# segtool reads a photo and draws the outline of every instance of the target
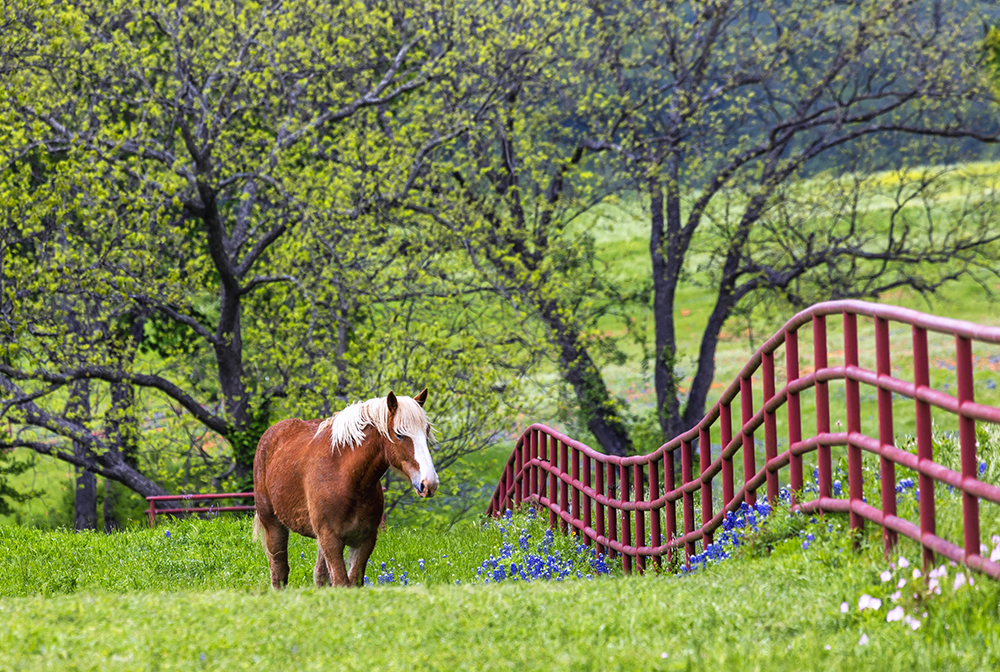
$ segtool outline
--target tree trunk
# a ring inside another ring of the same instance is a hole
[[[97,530],[97,488],[95,474],[89,468],[77,466],[76,471],[77,475],[74,484],[74,529],[78,531],[85,530]],[[89,419],[90,407],[90,380],[80,380],[74,383],[66,408],[66,417],[82,425]],[[88,459],[88,447],[83,441],[73,441],[73,453],[82,463]]]
[[[589,429],[606,453],[618,456],[625,456],[631,452],[632,444],[628,431],[615,406],[600,372],[584,347],[580,345],[578,332],[563,321],[554,302],[542,306],[541,314],[543,319],[555,335],[559,350],[559,359],[565,370],[563,376],[572,386],[579,402],[581,414]]]
[[[76,531],[87,530],[97,530],[97,485],[94,473],[86,469],[77,468],[77,475],[75,482],[74,527]],[[81,444],[75,443],[74,450],[84,449]]]

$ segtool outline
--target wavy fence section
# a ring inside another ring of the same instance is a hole
[[[805,512],[849,512],[851,529],[861,529],[867,520],[882,526],[886,554],[894,547],[900,533],[922,544],[925,568],[934,562],[934,553],[1000,579],[1000,565],[981,555],[979,499],[1000,504],[1000,488],[979,479],[976,445],[976,422],[1000,423],[1000,408],[974,402],[972,342],[1000,344],[1000,329],[935,316],[904,308],[850,300],[819,303],[797,314],[760,347],[705,417],[692,429],[676,437],[648,455],[622,458],[605,455],[542,424],[533,424],[521,435],[502,473],[486,515],[495,516],[527,502],[549,512],[550,525],[566,532],[573,527],[601,552],[620,555],[624,572],[644,571],[648,560],[660,566],[662,555],[672,559],[675,550],[683,548],[686,560],[696,553],[696,544],[709,545],[727,513],[756,502],[758,488],[764,488],[772,506],[779,496],[779,475],[787,467],[793,508]],[[936,535],[934,487],[939,482],[962,492],[964,545],[960,546]],[[957,397],[930,386],[928,331],[953,336]],[[933,461],[932,410],[958,415],[961,472],[957,472]],[[912,342],[912,381],[893,377],[890,348],[890,322],[911,326]],[[894,441],[893,394],[910,398],[915,405],[916,454],[898,448]],[[918,472],[919,525],[897,515],[896,464]],[[863,489],[862,451],[879,456],[880,508],[866,501]],[[874,319],[875,371],[859,366],[858,315]],[[846,498],[833,496],[831,446],[847,446],[848,485]],[[831,432],[829,382],[845,381],[846,431]],[[843,366],[829,366],[826,316],[842,314]],[[877,438],[862,433],[861,385],[875,389],[877,397]],[[817,452],[818,498],[799,502],[803,489],[803,454]],[[815,387],[815,434],[803,439],[800,392]],[[799,330],[812,325],[813,366],[800,373]],[[787,450],[778,453],[777,412],[787,407]],[[785,385],[776,390],[775,354],[783,346],[785,361]],[[757,466],[753,442],[763,425],[764,464]],[[754,377],[761,373],[763,407],[754,411]],[[713,481],[721,476],[722,503],[717,511],[713,505]],[[742,459],[742,484],[734,487],[734,461]],[[695,524],[695,492],[700,492],[701,524]],[[694,447],[698,449],[701,475],[692,475]],[[739,424],[734,436],[732,414],[738,396]],[[712,460],[711,439],[717,437],[720,454]],[[677,480],[674,452],[680,450],[680,484]],[[677,501],[682,507],[681,529],[677,527]]]

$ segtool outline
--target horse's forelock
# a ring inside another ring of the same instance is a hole
[[[353,449],[363,443],[366,428],[372,426],[384,437],[389,438],[388,418],[390,417],[385,397],[377,397],[366,401],[354,403],[321,423],[317,429],[316,437],[329,428],[331,436],[331,445],[334,451],[339,451],[341,447],[347,446]],[[429,443],[432,439],[432,433],[424,410],[412,397],[397,396],[398,406],[394,417],[393,430],[398,435],[413,437],[419,434],[426,434]]]

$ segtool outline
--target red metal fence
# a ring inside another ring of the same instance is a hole
[[[161,514],[176,514],[180,513],[187,514],[231,512],[236,511],[251,511],[255,509],[254,505],[218,506],[211,504],[207,506],[157,509],[156,502],[165,501],[192,500],[196,502],[200,501],[235,498],[239,499],[254,498],[254,492],[236,493],[183,494],[176,495],[150,496],[146,498],[149,503],[148,515],[150,527],[154,527],[156,523],[156,515]]]
[[[979,498],[1000,504],[1000,488],[978,479],[975,421],[1000,423],[1000,409],[974,402],[972,342],[1000,344],[1000,329],[934,316],[903,308],[856,301],[835,301],[818,304],[795,315],[784,327],[761,346],[719,400],[696,426],[647,455],[622,458],[602,454],[542,424],[531,425],[519,439],[506,465],[486,514],[496,516],[527,501],[549,511],[549,524],[566,532],[571,526],[600,551],[620,554],[624,572],[643,571],[649,558],[658,566],[662,557],[683,546],[686,559],[696,553],[696,541],[708,546],[727,513],[756,502],[758,488],[764,486],[772,507],[779,496],[779,472],[787,466],[793,508],[803,512],[849,512],[851,529],[862,529],[866,520],[882,526],[886,554],[893,548],[900,533],[922,544],[925,569],[933,562],[935,553],[1000,579],[1000,565],[980,555]],[[939,482],[961,491],[963,514],[963,546],[952,543],[936,535],[934,486]],[[961,473],[934,462],[931,411],[935,408],[958,416]],[[928,330],[954,337],[957,396],[931,387]],[[889,322],[911,325],[913,381],[892,377]],[[893,394],[914,399],[916,422],[916,454],[895,447],[893,420]],[[897,515],[896,464],[918,472],[919,525]],[[859,366],[857,320],[858,315],[875,319],[875,372]],[[862,451],[879,455],[881,509],[866,502],[863,491]],[[843,315],[843,366],[828,366],[826,315]],[[861,383],[877,391],[878,435],[875,439],[861,432]],[[831,446],[847,446],[848,491],[846,500],[833,496]],[[829,381],[845,380],[846,431],[831,432]],[[803,454],[817,452],[818,498],[803,502]],[[815,435],[802,439],[800,392],[815,387]],[[798,338],[800,328],[812,324],[813,372],[800,376]],[[787,406],[787,450],[778,453],[776,411]],[[784,344],[786,385],[775,390],[775,353]],[[754,448],[755,433],[763,424],[765,463],[758,469]],[[764,407],[754,412],[753,376],[761,371]],[[715,512],[711,484],[722,473],[722,507]],[[742,451],[743,485],[734,491],[734,457]],[[739,395],[740,422],[734,437],[732,425],[732,404]],[[697,442],[702,473],[692,475],[693,445]],[[711,440],[716,424],[721,454],[711,460]],[[694,492],[700,492],[701,524],[695,527]],[[674,451],[680,450],[680,486],[676,481]],[[677,529],[676,501],[682,500],[682,529]]]

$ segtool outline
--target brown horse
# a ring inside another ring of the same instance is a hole
[[[367,563],[374,548],[385,505],[380,480],[391,466],[406,476],[421,497],[432,497],[439,483],[427,446],[432,434],[423,406],[428,394],[426,388],[414,398],[393,395],[354,404],[325,420],[288,419],[275,424],[262,435],[255,454],[254,469],[255,514],[254,539],[262,529],[274,589],[286,586],[289,572],[287,549],[289,530],[317,540],[318,553],[313,575],[316,585],[361,586]],[[349,568],[344,563],[344,546],[350,547]]]

